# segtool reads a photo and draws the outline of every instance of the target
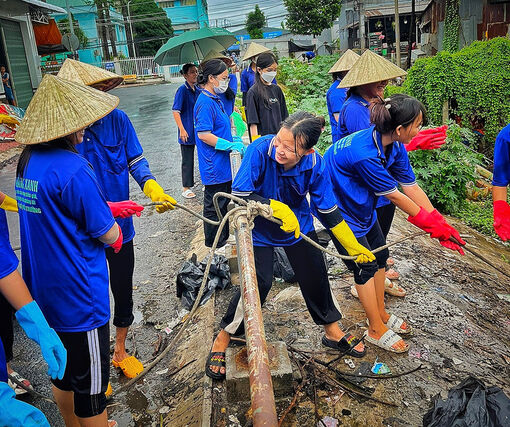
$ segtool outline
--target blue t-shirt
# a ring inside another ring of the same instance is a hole
[[[127,115],[122,110],[114,109],[111,113],[96,122],[85,130],[83,142],[76,146],[77,151],[85,157],[92,166],[103,193],[107,201],[117,202],[129,199],[129,173],[134,178],[142,189],[147,180],[154,179],[147,160],[143,155],[143,151],[133,126]],[[124,242],[128,242],[133,239],[135,232],[132,217],[127,218],[116,218],[122,229]]]
[[[185,143],[181,138],[178,130],[178,140],[179,144],[187,145],[191,145],[195,144],[195,136],[193,118],[193,109],[200,92],[200,89],[196,86],[192,88],[187,81],[178,88],[175,95],[172,110],[180,113],[181,120],[185,130],[188,134],[188,138]]]
[[[1,279],[7,276],[17,269],[19,262],[11,246],[9,239],[9,233],[7,220],[5,211],[2,209],[0,209],[0,279]]]
[[[221,100],[223,103],[225,110],[226,114],[230,117],[234,110],[235,101],[235,97],[229,100],[224,92],[223,94],[218,94],[218,96]],[[238,84],[237,82],[237,78],[235,74],[230,74],[229,77],[229,87],[233,92],[235,96],[237,93]]]
[[[338,123],[334,116],[335,113],[339,113],[346,98],[347,89],[343,88],[337,88],[340,81],[339,79],[334,81],[328,90],[326,95],[327,105],[329,115],[332,134],[332,143],[336,142],[339,138]]]
[[[204,185],[210,185],[228,182],[232,180],[229,151],[224,151],[218,150],[202,141],[198,136],[198,132],[209,132],[217,137],[232,141],[231,126],[230,119],[226,112],[223,104],[219,97],[203,89],[197,100],[194,110],[194,124],[196,136],[195,138],[197,150],[201,180]]]
[[[505,187],[510,183],[510,124],[501,130],[496,139],[494,151],[494,160],[493,179],[492,183],[494,186]]]
[[[274,135],[264,135],[248,146],[232,186],[232,194],[243,197],[248,197],[252,192],[264,198],[278,200],[288,205],[296,216],[300,225],[300,229],[303,234],[308,233],[314,229],[310,206],[307,198],[308,194],[316,212],[318,210],[326,213],[337,206],[336,201],[323,158],[316,152],[304,156],[295,167],[287,170],[275,160],[275,149],[273,145]],[[256,217],[254,221],[255,226],[252,233],[254,246],[290,246],[302,238],[295,239],[294,234],[282,231],[278,225],[260,217]]]
[[[250,88],[254,85],[255,81],[255,70],[254,72],[250,65],[248,68],[244,69],[241,73],[241,92],[246,93],[248,92]],[[272,84],[277,84],[276,78],[272,80]]]
[[[38,304],[51,327],[60,332],[80,332],[94,329],[108,322],[110,315],[108,271],[103,243],[97,239],[111,229],[115,222],[93,170],[81,155],[62,149],[42,146],[35,148],[25,169],[23,178],[18,177],[15,184],[19,213],[23,277],[34,299]]]
[[[363,98],[357,94],[353,94],[346,99],[341,108],[340,111],[338,123],[338,139],[342,138],[360,130],[367,129],[370,125],[370,118],[369,103]]]
[[[327,149],[324,157],[331,179],[340,210],[356,237],[361,237],[367,234],[377,219],[375,210],[378,197],[395,192],[399,184],[403,186],[410,186],[416,184],[415,176],[411,167],[407,153],[403,144],[399,142],[394,142],[386,147],[385,153],[382,144],[380,135],[373,126],[355,133],[341,139]]]

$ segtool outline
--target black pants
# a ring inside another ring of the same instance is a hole
[[[230,181],[225,183],[209,185],[205,185],[204,196],[204,202],[203,215],[207,218],[216,221],[219,219],[216,213],[213,202],[213,196],[219,192],[231,193],[232,182]],[[218,228],[218,226],[204,223],[205,246],[212,247]],[[220,248],[225,245],[229,235],[229,223],[227,222],[219,239],[217,247]],[[218,202],[220,210],[223,216],[227,213],[228,205],[231,199],[223,198],[219,198]]]
[[[329,324],[341,319],[341,314],[336,301],[331,291],[327,271],[322,252],[303,240],[291,246],[284,247],[285,251],[293,269],[309,312],[315,323],[320,325]],[[272,285],[273,273],[273,247],[256,247],[254,249],[255,265],[257,276],[258,287],[261,303],[264,303]],[[243,333],[244,328],[242,303],[240,299],[240,291],[237,291],[230,303],[226,313],[222,319],[220,326],[231,334],[238,335]],[[307,235],[318,243],[316,232],[312,231]]]
[[[10,362],[13,357],[13,341],[14,337],[13,330],[13,319],[14,309],[2,294],[0,292],[0,337],[3,343],[5,354],[6,362]]]
[[[376,260],[368,263],[358,264],[350,260],[343,260],[348,269],[354,273],[355,284],[364,285],[367,282],[377,273],[378,269],[385,268],[389,253],[388,248],[375,254]],[[375,223],[365,236],[357,238],[359,243],[368,249],[375,249],[386,244],[386,241],[380,226],[377,220]],[[337,239],[330,233],[334,244],[338,252],[343,255],[348,255],[347,251],[346,251]]]
[[[181,166],[182,182],[182,186],[190,188],[194,186],[194,153],[195,145],[193,144],[188,145],[180,144],[182,160]]]
[[[376,209],[378,221],[381,228],[383,234],[386,239],[389,232],[394,218],[396,206],[392,203],[389,204]]]
[[[123,245],[119,253],[115,254],[112,248],[109,247],[105,249],[108,262],[110,277],[110,284],[114,300],[114,310],[113,325],[117,327],[127,327],[131,325],[134,319],[133,312],[133,283],[134,261],[134,252],[133,241],[131,240]]]

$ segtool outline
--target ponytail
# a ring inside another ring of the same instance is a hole
[[[209,75],[216,76],[224,72],[227,68],[226,64],[222,61],[218,59],[212,59],[203,63],[199,66],[198,71],[197,83],[201,85],[208,84]]]
[[[424,105],[415,98],[405,94],[396,94],[388,98],[384,99],[380,98],[373,102],[371,106],[370,121],[375,124],[375,128],[378,132],[383,134],[393,131],[399,126],[407,127],[422,113],[424,125],[426,121],[426,113]]]

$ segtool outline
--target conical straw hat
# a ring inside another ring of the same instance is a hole
[[[232,64],[232,59],[222,54],[217,51],[213,50],[211,50],[204,58],[201,63],[203,64],[204,63],[209,60],[214,59],[221,59],[219,60],[230,62],[228,63]]]
[[[349,71],[355,63],[361,56],[349,49],[338,59],[338,60],[331,68],[328,72],[329,74],[338,72]]]
[[[265,52],[269,52],[271,50],[270,49],[257,43],[253,42],[252,41],[244,55],[242,60],[245,61],[253,57]]]
[[[123,77],[116,74],[95,66],[71,59],[67,58],[57,75],[58,77],[78,83],[84,84],[106,92],[117,86],[123,82]]]
[[[369,50],[366,50],[342,80],[338,87],[341,88],[345,88],[363,85],[380,81],[387,80],[408,74],[404,70],[377,54]]]
[[[118,105],[119,101],[117,97],[86,86],[46,74],[28,106],[21,124],[16,133],[15,140],[23,144],[36,144],[50,141],[68,135],[86,127],[110,113]]]

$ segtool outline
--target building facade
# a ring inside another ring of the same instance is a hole
[[[195,30],[208,26],[209,19],[208,15],[207,0],[156,0],[156,2],[160,7],[164,9],[169,19],[171,20],[175,35],[179,35],[186,31]]]

